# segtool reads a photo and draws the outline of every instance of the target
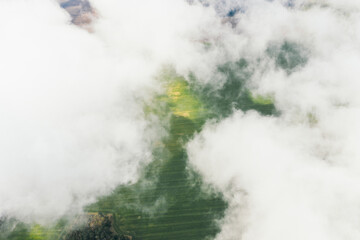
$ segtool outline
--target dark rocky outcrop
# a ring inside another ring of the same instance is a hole
[[[130,236],[118,234],[112,226],[113,222],[112,215],[110,214],[105,215],[100,213],[96,213],[94,214],[90,214],[90,216],[87,223],[84,227],[70,231],[63,239],[66,240],[134,240],[134,238]]]

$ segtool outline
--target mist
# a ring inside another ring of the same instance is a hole
[[[359,69],[360,59],[360,4],[355,1],[326,0],[270,1],[260,0],[188,1],[146,0],[128,1],[102,0],[80,1],[86,12],[63,1],[39,0],[1,0],[0,8],[0,217],[7,216],[31,223],[50,223],[64,216],[73,216],[83,212],[84,207],[111,193],[118,186],[136,183],[141,176],[142,169],[154,160],[152,152],[159,139],[168,134],[168,130],[157,116],[145,113],[144,105],[154,104],[153,96],[167,92],[157,80],[164,69],[170,69],[189,83],[204,106],[208,105],[212,115],[186,146],[189,167],[201,175],[206,185],[222,193],[228,205],[224,218],[216,222],[221,229],[214,239],[220,240],[241,239],[360,239],[360,147]],[[260,104],[265,103],[274,108],[267,112],[240,104],[242,93]],[[221,90],[229,86],[230,79],[246,90],[232,90],[232,95]],[[222,71],[222,66],[230,66],[231,70]]]

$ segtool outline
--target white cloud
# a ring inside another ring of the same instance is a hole
[[[97,197],[108,193],[119,184],[136,181],[140,165],[149,161],[151,157],[151,140],[161,134],[148,131],[148,123],[142,113],[142,100],[149,100],[149,89],[159,89],[154,77],[164,65],[171,65],[180,73],[187,74],[191,69],[205,78],[212,73],[207,71],[226,58],[221,49],[215,48],[211,51],[204,51],[203,40],[213,41],[225,34],[231,36],[230,28],[222,26],[220,20],[212,9],[206,9],[199,5],[192,5],[180,0],[170,2],[161,0],[147,1],[132,1],[94,0],[90,2],[98,15],[90,33],[71,24],[71,18],[55,1],[43,0],[0,1],[0,104],[0,146],[0,215],[9,215],[25,220],[44,220],[55,219],[65,214],[79,212],[84,205],[94,201]]]
[[[0,1],[1,8],[0,73],[0,115],[0,145],[0,214],[8,214],[24,219],[46,220],[58,217],[69,212],[75,213],[98,196],[107,193],[118,184],[136,180],[138,168],[140,163],[149,161],[150,154],[147,141],[148,136],[144,135],[146,124],[143,118],[141,106],[132,99],[139,83],[150,84],[153,71],[135,71],[143,66],[138,63],[121,64],[117,60],[97,37],[70,24],[70,18],[54,1],[36,1]]]
[[[239,16],[239,22],[236,29],[248,43],[247,48],[242,50],[249,59],[262,59],[255,62],[256,73],[249,84],[256,93],[273,96],[275,104],[281,115],[277,117],[266,117],[250,112],[245,113],[239,112],[217,124],[209,124],[188,146],[190,161],[204,176],[207,182],[214,184],[223,192],[230,203],[230,207],[222,224],[222,230],[216,239],[358,239],[360,235],[360,207],[359,169],[360,151],[358,145],[360,139],[359,70],[359,18],[358,3],[353,1],[297,1],[294,8],[288,8],[276,1],[250,4],[247,12]],[[297,44],[308,51],[306,64],[290,73],[278,67],[266,52],[270,44],[286,42]],[[305,5],[309,3],[318,3],[314,5]]]
[[[358,229],[360,222],[358,218],[360,211],[359,205],[360,189],[358,184],[360,180],[353,162],[357,165],[358,152],[346,151],[356,142],[350,142],[358,139],[342,139],[336,136],[325,136],[327,132],[317,128],[310,128],[305,125],[295,125],[280,119],[268,117],[262,117],[254,113],[244,114],[240,112],[216,125],[208,125],[205,129],[188,147],[188,151],[191,163],[204,175],[206,181],[213,184],[224,193],[231,206],[224,220],[222,230],[217,239],[342,239],[357,239],[360,233]],[[354,159],[349,163],[348,158]]]
[[[296,1],[293,8],[286,7],[286,1],[238,1],[210,2],[222,11],[241,5],[247,11],[236,15],[238,22],[234,29],[228,24],[222,24],[214,9],[195,4],[190,5],[184,1],[148,0],[131,1],[91,0],[98,16],[90,33],[70,24],[71,18],[55,2],[43,0],[0,1],[0,147],[0,214],[9,214],[24,220],[50,220],[70,212],[75,213],[98,196],[108,193],[119,184],[136,180],[139,165],[150,160],[149,143],[155,134],[146,131],[147,123],[142,114],[142,106],[135,98],[149,99],[147,90],[158,88],[153,78],[165,63],[171,65],[180,73],[186,75],[192,70],[201,81],[218,81],[214,74],[218,64],[244,57],[256,71],[249,85],[255,93],[273,96],[276,107],[282,114],[277,117],[265,117],[252,112],[244,113],[238,112],[219,123],[209,124],[188,146],[190,161],[207,180],[224,193],[230,205],[217,239],[359,239],[360,227],[359,151],[360,127],[358,66],[360,61],[359,42],[360,35],[359,4],[353,1]],[[292,72],[281,69],[267,52],[271,44],[282,44],[285,40],[305,49],[307,62]]]

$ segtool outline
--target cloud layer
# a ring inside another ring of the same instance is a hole
[[[129,71],[117,63],[100,40],[84,31],[69,24],[70,17],[55,2],[45,1],[17,1],[11,2],[1,1],[2,32],[1,49],[1,105],[0,136],[1,147],[0,156],[1,160],[0,195],[1,214],[8,214],[23,218],[36,216],[38,218],[57,217],[69,211],[78,212],[82,206],[101,194],[108,192],[117,184],[136,180],[138,164],[148,160],[149,156],[147,144],[143,134],[145,127],[140,108],[132,100],[132,87],[138,81],[149,82],[149,73],[126,75]]]
[[[203,44],[204,39],[213,39],[221,33],[231,34],[229,28],[223,28],[220,20],[211,8],[206,9],[199,5],[193,5],[181,0],[169,2],[164,0],[144,1],[132,1],[96,0],[89,2],[96,9],[97,19],[92,22],[91,33],[71,24],[72,18],[56,1],[44,0],[24,1],[0,1],[0,29],[2,37],[0,41],[0,112],[1,116],[0,125],[0,215],[13,216],[26,221],[45,221],[57,218],[69,213],[76,214],[87,204],[94,201],[97,197],[108,193],[118,185],[136,181],[140,165],[151,161],[151,145],[154,139],[163,133],[151,128],[149,120],[144,118],[142,102],[149,100],[153,91],[160,91],[155,77],[165,65],[173,66],[178,72],[186,74],[192,69],[200,76],[209,75],[209,66],[216,66],[217,58],[208,56],[226,56],[217,49],[205,52]]]
[[[360,15],[358,3],[351,1],[293,1],[292,7],[280,1],[267,2],[263,1],[256,1],[247,5],[247,11],[237,16],[239,18],[236,30],[247,44],[242,53],[254,66],[255,72],[249,84],[255,93],[272,97],[280,115],[271,117],[262,116],[254,112],[236,112],[230,117],[218,123],[210,123],[188,146],[190,161],[204,176],[206,180],[224,192],[231,206],[222,224],[223,229],[216,239],[358,239],[360,235],[360,207],[359,169],[360,151],[358,145],[360,139],[359,74],[358,66],[360,60],[359,43]]]
[[[201,5],[194,1],[140,0],[134,1],[92,0],[91,4],[96,9],[97,19],[93,21],[90,33],[71,24],[71,17],[53,0],[18,1],[0,1],[0,133],[0,215],[8,215],[30,221],[55,219],[69,213],[76,213],[99,196],[110,193],[117,185],[137,181],[139,167],[151,160],[151,143],[160,133],[156,130],[149,130],[149,121],[144,117],[142,102],[149,100],[152,90],[160,91],[155,78],[164,65],[170,65],[180,74],[187,76],[191,72],[195,75],[199,85],[208,83],[215,88],[223,84],[225,80],[217,75],[217,65],[242,59],[248,63],[251,74],[245,85],[256,95],[269,96],[274,102],[278,115],[270,117],[250,111],[246,112],[236,111],[229,117],[217,122],[209,122],[188,146],[189,161],[203,175],[205,180],[223,192],[230,206],[217,239],[358,239],[360,235],[360,177],[360,152],[358,145],[360,138],[359,77],[360,49],[360,4],[353,1],[322,0],[276,1],[201,1]]]

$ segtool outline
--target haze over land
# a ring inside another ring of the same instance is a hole
[[[0,239],[12,239],[11,231],[22,221],[32,233],[38,224],[51,229],[62,219],[73,219],[85,212],[105,212],[115,217],[113,224],[118,234],[128,232],[142,239],[202,239],[206,237],[219,240],[301,239],[348,240],[360,239],[360,80],[360,3],[352,0],[251,0],[195,1],[173,0],[96,0],[86,1],[16,0],[10,1],[0,0],[0,179],[0,218],[16,219],[16,223],[0,224]]]

